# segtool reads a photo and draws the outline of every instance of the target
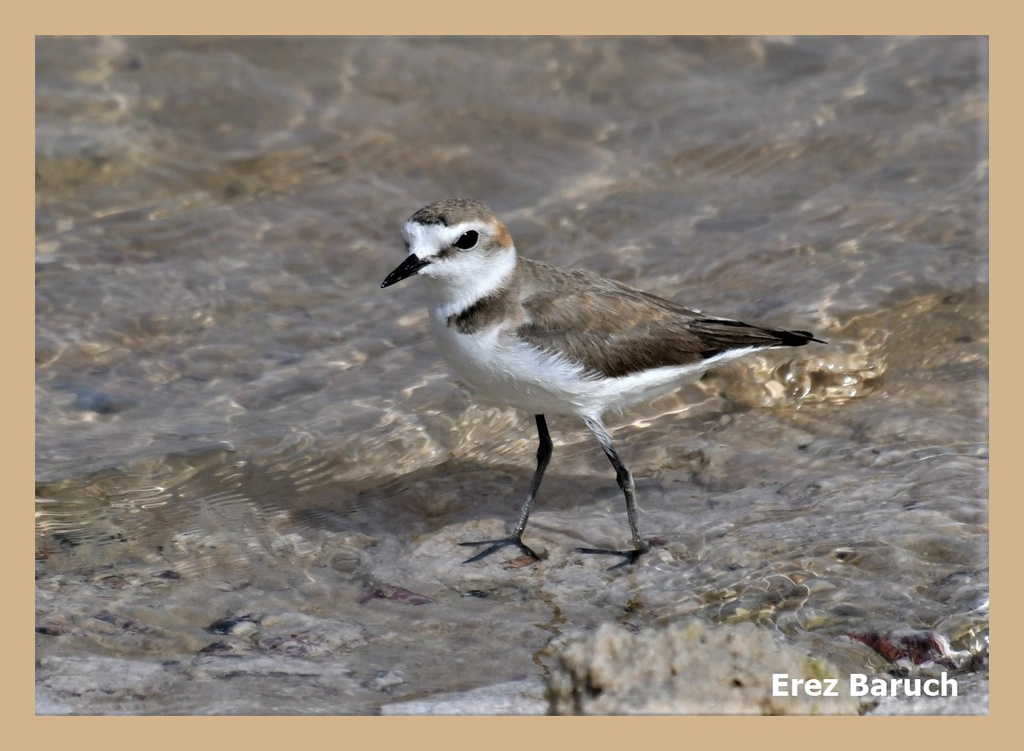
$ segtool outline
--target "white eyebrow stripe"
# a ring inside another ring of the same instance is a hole
[[[417,222],[406,222],[403,232],[404,238],[408,242],[410,253],[414,253],[421,258],[433,257],[442,249],[451,245],[468,230],[480,230],[482,224],[478,221],[466,221],[450,227],[439,224],[421,224]]]

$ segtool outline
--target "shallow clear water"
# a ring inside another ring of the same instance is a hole
[[[388,701],[544,674],[555,646],[610,619],[644,627],[694,613],[719,622],[754,620],[842,653],[845,634],[906,628],[937,630],[959,649],[978,649],[987,628],[987,116],[987,44],[974,38],[570,39],[223,39],[219,38],[40,38],[37,44],[37,587],[39,680],[54,700],[84,711],[369,713]],[[525,537],[547,560],[521,568],[512,551],[463,567],[457,541],[503,535],[527,489],[537,446],[531,417],[479,403],[449,376],[427,332],[424,292],[414,279],[382,291],[379,282],[403,258],[400,225],[420,205],[453,195],[480,198],[505,219],[521,255],[589,269],[715,314],[813,331],[830,344],[748,358],[609,421],[620,453],[636,475],[644,531],[663,544],[626,573],[572,551],[577,545],[624,546],[629,536],[612,468],[579,422],[551,417],[555,454]],[[73,660],[110,658],[164,666],[168,692],[142,700],[59,682]],[[224,679],[223,654],[244,660],[251,682]],[[281,672],[282,659],[314,669]]]

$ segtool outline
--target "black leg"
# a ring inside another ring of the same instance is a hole
[[[634,563],[643,554],[651,549],[650,543],[641,537],[638,527],[635,485],[631,474],[619,457],[613,446],[611,436],[600,420],[595,418],[584,418],[584,422],[599,443],[615,469],[617,482],[625,497],[627,516],[634,548],[626,551],[586,548],[577,548],[580,553],[621,556],[625,559],[608,570],[615,569]]]
[[[490,545],[485,550],[465,560],[464,564],[482,559],[507,546],[512,545],[517,545],[524,554],[540,561],[539,556],[521,541],[522,535],[525,529],[532,506],[543,477],[544,473],[552,455],[553,445],[549,434],[544,415],[535,415],[539,440],[537,455],[537,465],[529,494],[522,507],[519,519],[513,533],[508,538],[458,543],[462,546],[471,546]]]

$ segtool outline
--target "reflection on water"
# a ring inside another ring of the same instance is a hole
[[[37,623],[41,711],[360,713],[400,699],[545,674],[555,644],[614,619],[641,629],[695,614],[716,622],[758,621],[855,669],[889,669],[862,634],[931,629],[980,660],[987,654],[987,48],[977,39],[263,39],[40,39],[37,48]],[[525,537],[547,559],[524,567],[510,554],[463,567],[459,541],[503,534],[526,493],[536,448],[531,417],[479,403],[448,375],[427,332],[423,293],[415,282],[381,292],[378,282],[403,254],[399,226],[419,205],[455,194],[483,199],[505,219],[523,256],[587,268],[713,313],[814,331],[830,345],[751,357],[610,420],[618,448],[636,476],[644,529],[663,543],[630,572],[609,573],[574,547],[623,545],[627,534],[621,496],[604,456],[575,419],[550,417],[555,454]],[[123,688],[70,689],[114,673],[128,675]]]

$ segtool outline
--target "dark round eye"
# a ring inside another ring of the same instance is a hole
[[[478,231],[470,230],[461,235],[454,243],[454,246],[462,250],[467,250],[473,248],[476,244],[478,240]]]

